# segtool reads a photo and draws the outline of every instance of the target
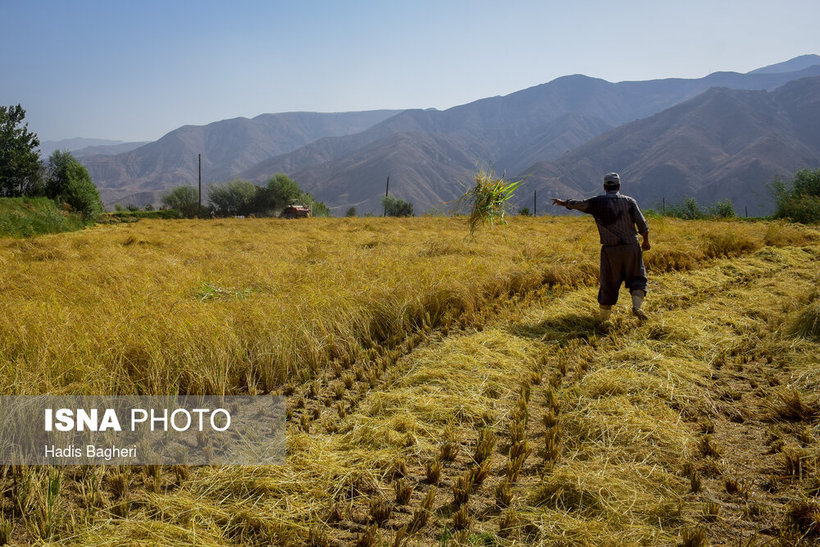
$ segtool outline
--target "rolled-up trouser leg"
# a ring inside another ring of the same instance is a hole
[[[629,256],[625,261],[625,285],[631,292],[642,291],[645,297],[647,290],[647,280],[645,267],[640,246],[636,244],[628,246],[629,250],[628,252]]]
[[[620,286],[623,280],[621,269],[621,265],[616,252],[614,250],[617,246],[602,246],[601,251],[598,301],[601,306],[611,306],[616,304],[618,300],[618,294]]]
[[[625,284],[630,291],[641,290],[646,293],[647,280],[640,247],[636,241],[635,245],[602,246],[601,253],[600,278],[600,285],[598,299],[600,305],[613,305],[617,303],[621,282]]]

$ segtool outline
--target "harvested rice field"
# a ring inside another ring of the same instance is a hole
[[[644,323],[630,315],[626,290],[608,323],[595,319],[599,244],[590,218],[518,218],[470,237],[465,218],[395,219],[145,221],[23,240],[0,239],[0,358],[2,394],[281,394],[287,397],[287,459],[281,466],[8,466],[1,469],[0,539],[10,543],[254,545],[812,545],[820,541],[820,287],[820,229],[768,222],[649,220],[653,246],[645,255],[650,282]]]

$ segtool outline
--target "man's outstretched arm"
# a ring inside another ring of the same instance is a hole
[[[563,206],[569,209],[579,210],[583,212],[588,212],[589,206],[589,200],[574,200],[570,199],[564,200],[556,198],[552,198],[553,205]]]

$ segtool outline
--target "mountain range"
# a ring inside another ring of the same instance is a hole
[[[589,141],[552,162],[538,162],[528,170],[528,187],[545,196],[560,195],[579,197],[596,193],[600,188],[602,169],[620,172],[625,193],[636,196],[646,207],[660,208],[663,202],[672,203],[691,196],[704,205],[720,199],[730,199],[739,213],[747,212],[753,216],[768,214],[773,208],[767,186],[778,176],[785,178],[804,167],[820,167],[820,76],[792,81],[771,92],[714,88],[694,98],[649,117],[619,127]]]
[[[545,212],[550,196],[577,197],[599,191],[602,173],[619,170],[624,180],[624,190],[650,206],[665,198],[670,201],[691,195],[704,203],[729,198],[741,212],[745,206],[752,215],[771,211],[765,187],[776,176],[789,177],[796,169],[820,166],[820,103],[820,56],[808,55],[743,74],[722,71],[699,79],[672,79],[613,83],[581,75],[568,76],[502,97],[493,97],[445,110],[374,111],[330,114],[310,113],[265,114],[252,119],[239,118],[206,125],[180,127],[156,141],[119,154],[79,154],[107,203],[157,203],[161,194],[174,186],[197,184],[196,154],[202,154],[204,184],[240,178],[262,184],[276,172],[286,172],[304,189],[339,213],[354,205],[360,213],[379,211],[386,179],[389,175],[391,194],[414,203],[417,213],[444,206],[464,192],[476,167],[491,165],[499,173],[528,179],[519,192],[520,205],[532,205],[532,191],[538,191],[537,211]]]
[[[79,137],[54,141],[42,141],[39,148],[41,157],[47,159],[55,150],[71,151],[74,157],[100,154],[107,155],[112,155],[127,152],[148,143],[144,142],[126,142],[117,140],[84,138]]]

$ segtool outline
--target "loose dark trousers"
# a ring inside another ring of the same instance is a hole
[[[617,245],[604,245],[601,249],[600,272],[600,285],[598,297],[599,305],[610,306],[617,303],[621,283],[625,283],[625,285],[630,291],[641,290],[646,294],[647,280],[640,245],[636,242],[635,244]]]

